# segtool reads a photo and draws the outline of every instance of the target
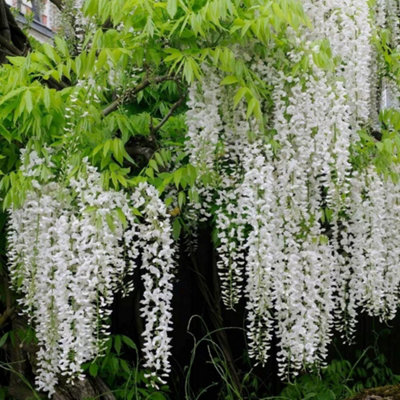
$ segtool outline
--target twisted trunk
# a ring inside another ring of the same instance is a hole
[[[5,0],[0,0],[0,63],[6,62],[6,56],[17,56],[26,55],[30,48],[29,42],[26,36],[18,25],[9,7],[5,2]]]
[[[22,343],[17,337],[13,344],[9,343],[6,347],[7,359],[10,365],[8,389],[10,394],[14,399],[19,400],[32,399],[32,394],[33,378],[32,373],[35,369],[35,356],[36,350],[35,346]],[[29,52],[30,48],[29,40],[18,25],[9,7],[4,0],[0,0],[0,65],[7,62],[7,56],[24,56]],[[82,400],[86,398],[100,398],[106,400],[115,400],[114,396],[109,389],[100,378],[86,378],[82,381],[78,381],[74,386],[61,384],[53,398],[55,400]],[[9,326],[14,331],[26,327],[26,321],[13,313],[14,305],[9,300],[5,310],[0,312],[0,328]],[[62,2],[55,0],[54,3],[61,8]],[[13,297],[6,297],[10,299]]]

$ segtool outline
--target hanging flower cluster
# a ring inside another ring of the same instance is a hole
[[[376,90],[371,85],[371,75],[376,64],[371,44],[373,23],[368,0],[303,0],[303,6],[314,28],[293,33],[293,42],[298,44],[288,55],[291,62],[309,66],[302,73],[293,75],[291,70],[275,69],[270,61],[252,60],[251,65],[266,82],[273,83],[272,97],[274,110],[264,107],[278,147],[273,151],[262,133],[265,129],[246,119],[242,103],[233,111],[231,91],[214,88],[213,117],[208,119],[210,103],[203,100],[209,90],[208,83],[221,80],[217,73],[209,71],[204,94],[192,88],[188,121],[190,125],[187,148],[194,163],[217,170],[221,179],[214,185],[215,193],[208,185],[208,198],[212,194],[217,207],[215,221],[218,237],[219,267],[223,301],[228,308],[234,308],[243,292],[246,298],[249,353],[258,363],[266,364],[272,335],[276,335],[279,347],[278,360],[280,375],[285,377],[311,365],[322,365],[326,357],[334,325],[340,330],[345,339],[351,340],[359,308],[386,320],[394,317],[398,303],[400,255],[395,244],[400,240],[398,211],[399,205],[400,185],[384,179],[371,167],[360,173],[351,163],[352,146],[358,141],[358,131],[373,119]],[[391,23],[391,12],[377,13],[377,24]],[[331,53],[332,65],[325,66],[318,57],[321,52]]]
[[[188,139],[186,145],[186,150],[189,155],[189,161],[199,172],[199,176],[207,176],[212,180],[213,169],[212,167],[215,163],[216,157],[215,153],[219,138],[219,134],[222,129],[222,125],[221,118],[219,114],[219,106],[223,94],[219,84],[218,77],[210,69],[209,74],[209,79],[200,86],[194,85],[190,88],[188,105],[189,109],[187,113]],[[209,209],[212,198],[210,191],[207,185],[203,185],[199,182],[198,189],[202,197],[202,202],[195,205],[202,220],[211,216]]]
[[[342,258],[347,259],[348,273],[337,278],[346,281],[350,288],[346,296],[352,307],[347,306],[351,319],[356,317],[356,304],[367,311],[369,315],[379,316],[383,320],[394,318],[398,304],[399,269],[398,265],[400,254],[395,243],[400,238],[396,225],[400,222],[399,217],[400,193],[398,185],[389,180],[384,180],[372,167],[360,173],[355,173],[351,180],[352,189],[347,210],[348,217],[342,228],[342,238],[341,243],[343,250]],[[346,309],[346,304],[343,303],[341,309]]]
[[[146,323],[143,334],[145,366],[155,378],[168,374],[169,368],[171,313],[173,250],[169,218],[164,204],[159,198],[156,190],[147,184],[140,184],[131,196],[121,191],[103,190],[100,174],[84,160],[84,170],[67,185],[58,182],[54,179],[42,184],[39,178],[42,166],[51,167],[33,151],[23,155],[25,162],[21,170],[24,175],[31,178],[31,188],[22,207],[10,212],[9,246],[10,272],[13,284],[22,295],[20,302],[36,329],[39,348],[37,355],[38,364],[37,387],[53,394],[59,376],[64,376],[70,382],[83,376],[81,366],[102,352],[108,334],[110,310],[115,293],[121,288],[123,278],[130,277],[138,264],[143,269],[144,293],[141,310]],[[131,282],[125,287],[128,291],[134,289]],[[135,217],[134,210],[143,217]]]
[[[142,303],[141,314],[146,320],[145,328],[143,333],[144,339],[143,351],[146,360],[145,367],[151,371],[153,377],[164,383],[163,378],[167,377],[170,371],[170,365],[168,357],[170,352],[170,339],[167,333],[172,330],[171,325],[171,309],[172,291],[174,246],[171,226],[164,202],[159,198],[157,189],[147,184],[139,184],[137,190],[132,196],[131,200],[136,207],[143,209],[144,223],[139,226],[139,242],[143,250],[142,259],[142,267],[145,271],[142,277],[145,289]]]
[[[87,33],[95,27],[91,21],[83,15],[83,10],[84,0],[66,0],[63,5],[60,15],[60,28],[72,47],[72,52],[77,54],[81,53]]]
[[[283,378],[311,365],[323,365],[334,326],[348,342],[353,336],[359,309],[385,320],[394,317],[399,302],[400,264],[400,185],[384,178],[372,166],[359,171],[351,156],[361,128],[377,124],[376,103],[384,108],[399,105],[399,92],[391,75],[380,82],[373,78],[380,66],[371,44],[374,25],[390,28],[392,47],[399,46],[398,1],[377,1],[376,13],[371,13],[370,0],[302,0],[312,28],[303,27],[297,32],[287,31],[293,45],[287,53],[287,60],[275,63],[272,55],[266,61],[243,53],[243,57],[258,75],[272,87],[270,102],[260,103],[268,125],[247,118],[244,101],[232,108],[233,87],[219,85],[223,76],[209,67],[204,68],[207,79],[191,87],[189,93],[186,150],[198,173],[196,189],[203,202],[190,204],[191,223],[213,217],[217,234],[218,267],[224,305],[233,310],[243,296],[246,302],[249,353],[259,364],[267,363],[272,337],[277,338],[279,372]],[[140,312],[145,320],[143,353],[150,378],[162,383],[169,372],[171,309],[174,250],[169,214],[154,187],[141,182],[131,193],[103,189],[100,174],[84,159],[82,171],[65,183],[69,168],[66,161],[55,175],[50,152],[47,158],[39,157],[35,151],[23,152],[21,173],[32,185],[22,206],[10,212],[9,251],[11,279],[21,296],[20,303],[36,328],[39,345],[37,387],[53,394],[60,375],[70,382],[83,376],[81,366],[102,352],[109,330],[110,310],[116,291],[133,291],[132,275],[140,265],[144,289]],[[65,147],[64,162],[75,152],[74,143],[81,87],[86,84],[93,101],[99,101],[95,93],[102,91],[93,81],[77,83],[66,110]],[[72,2],[64,9],[71,25],[80,29],[74,50],[81,52],[85,21],[80,13],[72,12]],[[107,78],[117,90],[115,70]],[[288,66],[299,65],[296,74]]]

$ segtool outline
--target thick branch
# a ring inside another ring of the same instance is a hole
[[[12,56],[14,55],[7,50],[0,47],[0,52],[6,56]],[[1,65],[1,61],[0,63]]]
[[[0,35],[4,37],[7,40],[11,41],[11,34],[6,11],[6,6],[4,2],[0,2]]]
[[[61,0],[50,0],[50,2],[54,4],[60,11],[63,9],[63,1]]]
[[[23,56],[24,54],[16,47],[10,42],[5,39],[3,38],[5,37],[0,36],[0,45],[8,51],[9,55],[16,56]],[[69,86],[64,83],[65,82],[60,82],[51,77],[49,77],[49,79],[45,81],[47,83],[49,87],[54,88],[60,90]]]
[[[13,308],[7,308],[0,316],[0,329],[2,328],[9,319],[14,313],[15,309]]]
[[[55,79],[51,77],[48,78],[50,79],[45,80],[46,84],[51,88],[53,88],[57,90],[61,90],[65,88],[69,87],[67,84],[62,81],[58,81]]]
[[[145,80],[134,88],[129,90],[122,96],[117,99],[104,109],[102,113],[104,117],[108,115],[119,108],[123,104],[131,99],[140,92],[152,84],[158,84],[168,80],[176,80],[176,77],[168,75],[164,75],[150,79],[150,78],[145,79]]]
[[[13,14],[10,9],[8,5],[6,4],[4,0],[0,0],[0,4],[4,6],[5,15],[7,19],[8,28],[10,33],[10,37],[2,36],[11,42],[15,47],[19,49],[23,56],[26,54],[30,47],[29,42],[26,36],[16,21]]]
[[[12,42],[6,39],[2,36],[0,34],[0,46],[4,48],[10,52],[12,54],[16,56],[23,56],[23,52],[18,49]]]

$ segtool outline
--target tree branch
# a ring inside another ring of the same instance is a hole
[[[134,88],[127,91],[127,92],[123,93],[125,94],[114,101],[101,112],[104,117],[108,115],[119,108],[123,104],[131,99],[138,93],[146,88],[152,84],[158,84],[168,80],[176,80],[176,77],[167,75],[156,77],[152,79],[147,78],[141,83]]]
[[[173,114],[178,107],[183,103],[186,97],[186,93],[184,93],[179,99],[176,103],[174,103],[169,111],[160,122],[156,127],[152,127],[151,130],[151,134],[154,135],[157,131],[161,129],[161,128]]]
[[[0,46],[4,48],[10,52],[12,54],[16,56],[22,56],[24,55],[23,52],[18,49],[12,42],[6,39],[2,36],[0,34]]]
[[[5,39],[11,41],[11,33],[6,11],[6,6],[4,2],[0,2],[0,35],[5,37]]]
[[[24,56],[24,54],[15,46],[10,42],[0,35],[0,46],[4,48],[4,49],[8,51],[8,55],[15,56]],[[64,82],[60,81],[60,82],[51,77],[48,77],[50,78],[45,81],[50,88],[54,88],[58,90],[60,90],[69,87]]]
[[[10,7],[6,4],[4,0],[0,0],[0,3],[4,5],[4,9],[10,34],[10,38],[7,39],[17,48],[22,52],[22,56],[26,54],[30,47],[29,42],[26,36],[16,21],[13,14],[10,9]]]
[[[6,309],[0,316],[0,329],[3,327],[8,320],[14,313],[15,309],[13,308],[6,308]]]
[[[50,0],[50,2],[54,4],[60,11],[63,9],[63,1],[61,0]]]
[[[4,49],[0,47],[0,52],[4,54],[6,57],[11,56],[13,56],[12,52],[11,54],[7,49]],[[0,63],[1,65],[1,61]]]
[[[7,275],[4,275],[2,280],[3,288],[4,286],[5,301],[5,305],[6,309],[5,310],[0,316],[0,330],[5,324],[9,318],[13,316],[15,309],[13,306],[12,297],[9,287],[9,281]]]
[[[45,80],[46,84],[51,88],[53,88],[57,90],[61,90],[65,88],[69,87],[67,84],[61,81],[58,81],[52,77],[49,77],[49,79]]]

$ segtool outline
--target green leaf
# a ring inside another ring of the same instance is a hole
[[[184,60],[183,74],[185,78],[186,82],[190,84],[193,81],[194,73],[191,62],[189,57]]]
[[[114,220],[111,214],[106,214],[106,220],[107,224],[112,232],[116,231],[115,230],[115,225]]]
[[[118,372],[119,366],[119,359],[116,357],[112,357],[111,360],[111,370],[114,375]]]
[[[91,376],[96,377],[98,372],[98,368],[99,368],[97,363],[93,362],[95,363],[91,363],[89,368],[89,372]]]
[[[137,352],[137,347],[135,343],[128,337],[124,335],[121,335],[122,340],[126,345],[132,349],[136,350]]]
[[[43,101],[46,108],[48,111],[50,108],[51,103],[50,96],[50,91],[48,87],[46,86],[45,86],[43,94]]]
[[[127,361],[122,359],[120,359],[120,362],[121,368],[125,373],[130,374],[131,374],[131,368],[130,370],[129,365]]]
[[[179,62],[183,57],[183,55],[180,50],[172,48],[168,48],[164,50],[165,52],[171,54],[164,58],[164,62],[168,62],[173,61]]]
[[[238,81],[237,77],[233,76],[228,76],[226,77],[222,80],[220,84],[223,85],[229,85],[233,84],[238,83]]]
[[[121,348],[122,344],[121,337],[120,335],[116,335],[114,338],[114,348],[118,356],[119,355],[120,355]]]
[[[168,0],[167,5],[167,11],[170,17],[173,18],[175,15],[177,11],[177,0]]]
[[[137,216],[142,217],[142,213],[136,208],[132,208],[132,213]]]
[[[114,156],[117,161],[121,166],[123,162],[123,153],[124,151],[123,146],[121,140],[116,138],[112,141],[113,153]]]
[[[112,141],[111,140],[107,140],[104,145],[103,150],[103,155],[105,158],[108,153],[110,149]]]
[[[66,41],[60,37],[61,36],[56,35],[54,40],[58,50],[59,50],[64,57],[68,57],[69,53],[68,51],[68,47]]]
[[[175,218],[173,222],[173,234],[174,240],[178,240],[181,232],[181,224],[178,218]]]
[[[2,105],[10,99],[17,96],[22,92],[26,90],[26,87],[22,87],[11,91],[4,96],[1,97],[0,102],[0,106]]]
[[[174,181],[176,188],[179,188],[179,185],[181,181],[183,171],[182,168],[179,168],[178,170],[174,172]]]
[[[6,343],[9,333],[10,332],[6,332],[0,339],[0,347],[1,347]]]
[[[28,112],[29,113],[32,111],[33,107],[32,98],[32,94],[30,90],[27,90],[24,95],[23,100],[25,103],[26,109]]]
[[[160,166],[164,167],[164,162],[160,154],[161,153],[156,152],[158,153],[155,153],[155,158],[157,162]]]
[[[158,172],[159,172],[159,170],[157,162],[153,159],[152,158],[149,162],[149,166],[154,170]]]
[[[234,97],[234,107],[236,107],[241,100],[249,90],[247,87],[241,87],[237,92]]]
[[[154,392],[150,395],[149,400],[166,400],[165,396],[160,392]]]
[[[92,156],[95,156],[103,147],[103,143],[102,143],[98,145],[93,149]]]
[[[248,119],[251,116],[254,110],[257,105],[258,102],[256,98],[254,97],[252,97],[248,104],[248,106],[246,116]]]
[[[116,210],[117,214],[118,217],[122,224],[123,224],[124,228],[128,227],[127,226],[127,220],[125,215],[121,208],[118,207]]]
[[[135,387],[131,389],[130,390],[127,395],[127,400],[133,400],[136,393],[136,389]]]
[[[148,177],[153,179],[154,177],[154,170],[152,168],[148,167],[147,169],[146,167],[145,173]]]
[[[180,193],[179,191],[178,200],[178,204],[180,209],[182,209],[182,207],[184,204],[186,200],[186,196],[184,192],[182,190]]]
[[[51,45],[47,43],[43,43],[42,46],[43,49],[46,56],[57,64],[61,61],[60,57],[59,56]]]
[[[128,185],[128,183],[124,176],[120,174],[117,174],[117,178],[118,182],[120,182],[121,183],[123,187],[127,187]]]

